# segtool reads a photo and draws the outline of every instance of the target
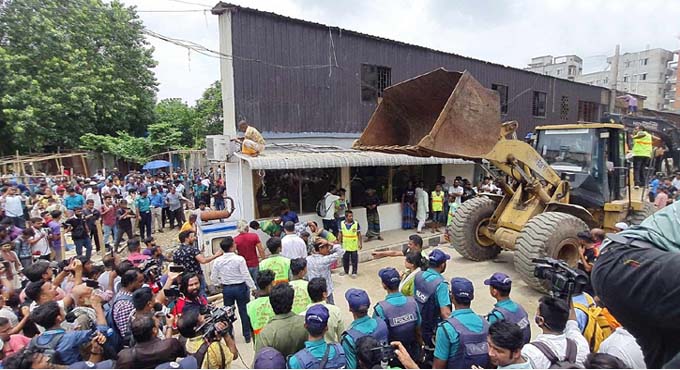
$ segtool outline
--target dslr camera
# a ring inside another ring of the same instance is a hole
[[[565,261],[546,257],[547,258],[538,258],[531,260],[535,265],[534,276],[539,279],[546,281],[549,285],[551,296],[558,298],[569,300],[575,290],[581,291],[584,286],[588,284],[588,278],[569,266]]]
[[[220,322],[227,323],[230,325],[237,320],[236,313],[233,306],[225,306],[217,308],[213,306],[206,306],[201,309],[201,314],[206,315],[206,320],[196,331],[203,334],[201,335],[207,340],[212,341],[223,337],[226,333],[226,329],[221,331],[216,329],[216,324]]]
[[[145,262],[143,266],[140,266],[144,275],[146,282],[158,284],[162,275],[161,266],[158,265],[157,261],[153,259],[150,259]]]

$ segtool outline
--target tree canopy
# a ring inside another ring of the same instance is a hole
[[[124,133],[131,138],[145,135],[148,125],[154,122],[154,105],[157,82],[151,68],[156,65],[152,57],[153,50],[146,42],[142,33],[143,25],[133,8],[127,7],[115,0],[109,3],[98,0],[5,0],[0,3],[0,134],[8,145],[0,146],[0,152],[6,154],[15,150],[39,152],[78,147],[82,135],[110,135]]]

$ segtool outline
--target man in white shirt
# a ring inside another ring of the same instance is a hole
[[[634,337],[623,327],[619,327],[608,337],[601,343],[598,352],[608,354],[618,358],[625,364],[627,368],[636,369],[645,369],[646,365],[641,348]]]
[[[323,224],[324,229],[332,232],[336,235],[338,235],[338,224],[335,220],[335,202],[340,198],[336,193],[336,189],[335,185],[330,185],[328,192],[324,196],[323,201],[324,207],[324,213],[322,218]]]
[[[461,198],[464,192],[464,190],[462,186],[461,185],[460,180],[456,179],[455,178],[453,186],[450,187],[448,191],[449,196],[450,195],[454,195],[455,197],[455,202],[460,205],[461,203]]]
[[[566,301],[553,297],[545,296],[540,299],[535,319],[538,326],[542,329],[542,333],[537,336],[533,342],[524,345],[521,353],[531,364],[533,369],[540,369],[549,368],[552,364],[540,347],[544,346],[546,351],[550,351],[561,361],[566,361],[568,341],[572,341],[576,348],[574,363],[579,367],[583,368],[585,359],[590,352],[588,343],[579,330],[574,309]]]
[[[48,239],[49,233],[49,229],[44,227],[44,219],[37,217],[39,218],[32,218],[31,221],[32,227],[35,234],[33,238],[31,238],[29,242],[32,247],[32,254],[41,256],[40,258],[49,260],[51,253],[51,251]]]
[[[26,197],[23,196],[15,186],[10,186],[7,190],[5,194],[1,197],[2,202],[5,212],[5,216],[11,219],[16,227],[25,228],[25,221],[23,217],[23,205],[26,201]]]
[[[237,245],[231,236],[227,236],[220,242],[220,246],[224,253],[223,255],[214,260],[211,272],[211,279],[216,286],[222,286],[224,306],[231,306],[237,304],[241,321],[242,331],[246,343],[250,343],[252,330],[246,307],[250,299],[250,292],[257,289],[247,267],[244,257],[238,255],[236,252]]]
[[[304,240],[298,236],[295,232],[295,224],[291,221],[287,221],[284,225],[285,236],[281,239],[282,247],[281,255],[292,260],[296,258],[307,258],[307,246]]]

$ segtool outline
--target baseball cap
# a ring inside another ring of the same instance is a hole
[[[438,266],[445,262],[451,258],[450,255],[446,254],[440,250],[436,249],[430,253],[428,257],[429,265],[432,266]]]
[[[458,277],[456,277],[451,280],[451,292],[453,296],[457,298],[461,302],[470,302],[474,297],[474,288],[472,283],[469,279]]]
[[[196,358],[192,356],[188,356],[178,361],[166,362],[156,366],[156,369],[198,369],[199,367]]]
[[[506,274],[501,272],[495,272],[490,278],[485,280],[483,284],[498,288],[506,289],[511,287],[512,281],[510,277]]]
[[[70,365],[69,368],[74,369],[113,369],[113,363],[111,360],[109,360],[94,363],[89,361],[84,361],[76,362]]]
[[[401,280],[399,272],[395,268],[391,267],[387,267],[380,270],[378,274],[381,279],[383,284],[390,288],[398,287]]]
[[[307,326],[310,330],[318,332],[322,330],[326,327],[328,322],[329,316],[329,312],[327,308],[321,304],[318,304],[311,307],[306,311],[305,318],[305,322]]]
[[[271,347],[265,347],[258,351],[255,356],[253,368],[256,369],[286,369],[286,360],[284,356],[277,350]]]
[[[352,288],[346,291],[345,296],[351,310],[356,311],[363,310],[367,310],[370,305],[370,300],[368,295],[365,290]]]

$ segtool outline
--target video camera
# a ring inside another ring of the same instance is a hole
[[[381,357],[381,364],[388,365],[394,365],[397,363],[396,348],[388,343],[381,343],[381,345],[370,350],[375,351],[380,351]]]
[[[151,283],[159,283],[162,274],[162,270],[161,266],[157,262],[157,261],[153,259],[148,259],[140,268],[143,273],[146,282]]]
[[[546,257],[547,258],[538,258],[531,260],[535,265],[534,276],[539,279],[547,281],[550,285],[550,294],[554,297],[569,300],[574,292],[583,288],[588,282],[588,278],[572,268],[564,261]]]
[[[213,340],[224,336],[225,332],[217,330],[215,325],[220,322],[227,323],[230,325],[237,320],[236,313],[233,306],[225,306],[217,308],[213,306],[206,306],[201,309],[201,314],[206,316],[205,322],[195,330],[199,333],[202,333],[203,337],[208,340]]]

